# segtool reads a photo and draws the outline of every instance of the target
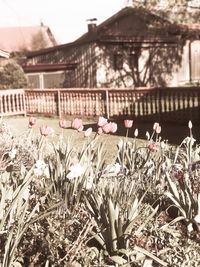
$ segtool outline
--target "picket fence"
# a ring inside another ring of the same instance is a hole
[[[23,89],[16,89],[12,90],[0,90],[0,116],[19,115],[21,114],[26,115],[26,114],[25,93]]]
[[[15,90],[10,90],[0,91],[0,115],[29,114],[33,114],[64,117],[71,116],[87,117],[100,116],[104,116],[108,118],[118,119],[123,118],[137,118],[138,120],[149,121],[172,122],[181,123],[190,120],[194,122],[200,121],[200,87],[186,87],[184,88],[139,88],[130,90],[126,89],[90,89],[84,88],[76,89],[72,88],[64,89],[47,89],[41,90],[37,89]]]

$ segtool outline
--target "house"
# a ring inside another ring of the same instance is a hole
[[[1,49],[0,50],[0,62],[9,58],[10,56],[9,52],[5,51]]]
[[[23,66],[32,87],[37,88],[65,87],[65,88],[131,88],[149,86],[177,86],[193,82],[198,82],[200,79],[200,25],[178,25],[165,18],[141,8],[126,7],[115,14],[104,22],[97,26],[96,19],[88,20],[88,31],[82,36],[73,42],[49,48],[26,53],[27,60],[25,65]]]
[[[10,53],[14,53],[24,51],[38,50],[38,49],[50,47],[57,45],[57,43],[49,27],[46,26],[42,24],[38,26],[32,26],[20,27],[22,26],[14,27],[0,27],[0,49],[4,50]]]

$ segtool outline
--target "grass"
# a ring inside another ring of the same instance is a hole
[[[105,144],[106,148],[106,158],[110,163],[115,156],[117,151],[117,145],[120,139],[125,137],[126,133],[125,128],[124,130],[121,122],[118,126],[118,130],[116,134],[104,134],[98,137],[98,141]],[[9,117],[2,119],[16,135],[20,135],[28,130],[28,117],[23,117]],[[33,129],[34,134],[38,134],[42,125],[46,124],[53,128],[55,132],[53,138],[55,141],[63,131],[59,126],[59,118],[54,118],[38,117],[37,122]],[[78,132],[71,129],[71,121],[67,119],[67,129],[64,129],[63,133],[65,140],[70,139],[73,144],[78,147],[82,147],[85,140],[84,132]],[[84,130],[92,126],[93,131],[92,136],[95,137],[97,128],[97,119],[83,120]],[[134,129],[130,129],[129,133],[130,137],[135,132],[135,127],[132,128]],[[141,144],[145,140],[141,139]]]

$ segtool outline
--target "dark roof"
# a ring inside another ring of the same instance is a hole
[[[72,70],[76,68],[77,64],[76,63],[72,63],[68,62],[70,63],[60,63],[44,64],[28,65],[22,65],[23,68],[26,73],[32,72],[31,73],[35,72],[46,71],[48,72],[49,71],[68,70]]]
[[[157,14],[155,14],[151,11],[145,10],[147,9],[141,8],[125,7],[115,14],[100,24],[96,27],[96,34],[92,34],[89,32],[87,32],[73,42],[56,46],[49,48],[36,51],[29,52],[26,54],[28,58],[29,57],[35,56],[43,54],[48,53],[55,50],[68,48],[86,43],[93,41],[97,41],[104,38],[104,35],[100,36],[100,33],[106,28],[107,28],[113,23],[121,18],[126,16],[130,14],[133,14],[138,15],[144,18],[145,16],[148,21],[149,18],[154,19],[160,21],[163,26],[161,27],[165,27],[165,33],[167,29],[173,36],[178,35],[179,34],[181,30],[190,30],[190,29],[189,25],[187,28],[180,25],[176,24],[165,18]]]

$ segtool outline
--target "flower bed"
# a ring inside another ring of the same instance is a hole
[[[176,148],[161,138],[161,127],[158,122],[153,124],[152,133],[146,132],[146,142],[138,142],[138,129],[134,129],[134,138],[128,138],[130,129],[135,125],[132,120],[125,120],[126,136],[119,139],[115,157],[109,163],[105,160],[106,144],[99,141],[101,135],[114,134],[117,130],[117,124],[102,117],[98,119],[98,130],[94,134],[92,128],[85,129],[81,118],[74,118],[70,127],[86,137],[82,148],[65,137],[66,122],[63,118],[58,123],[62,130],[58,136],[49,125],[41,125],[39,135],[34,133],[33,129],[37,123],[37,118],[30,117],[27,130],[22,136],[15,136],[3,122],[0,125],[1,144],[0,177],[0,266],[4,267],[15,266],[139,266],[148,267],[155,266],[200,266],[200,185],[199,181],[200,173],[200,148],[193,138],[192,123],[188,124],[190,134]]]

